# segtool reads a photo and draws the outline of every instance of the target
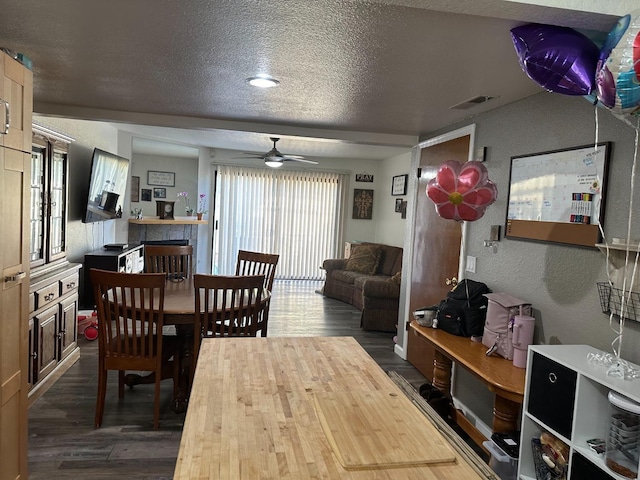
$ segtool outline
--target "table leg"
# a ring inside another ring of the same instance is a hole
[[[498,432],[502,433],[513,432],[517,430],[517,422],[520,416],[520,404],[496,394],[494,400],[493,419],[493,423],[492,427],[494,432]]]
[[[436,349],[435,354],[433,374],[433,385],[448,396],[450,395],[451,389],[451,375],[452,361],[442,353]]]
[[[174,377],[174,389],[173,410],[177,413],[181,413],[185,411],[187,407],[191,384],[192,382],[191,375],[193,356],[193,325],[176,325],[177,343],[177,349],[174,360],[175,364]]]

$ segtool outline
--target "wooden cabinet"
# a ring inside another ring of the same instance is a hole
[[[611,390],[640,404],[640,385],[636,379],[625,379],[607,375],[608,367],[596,361],[589,361],[590,358],[603,357],[605,352],[584,345],[536,345],[530,347],[528,359],[524,409],[521,424],[521,439],[519,461],[519,480],[536,480],[536,475],[532,447],[532,438],[539,437],[544,430],[550,433],[569,446],[569,480],[600,479],[626,479],[606,467],[604,457],[590,449],[587,440],[595,438],[608,439],[611,417],[611,407],[607,396]],[[640,370],[640,366],[630,364],[631,369]]]
[[[3,224],[0,230],[2,285],[0,292],[0,395],[0,479],[27,478],[27,450],[28,446],[27,427],[28,405],[29,323],[28,319],[29,251],[29,189],[33,76],[31,71],[4,53],[0,51],[0,218]]]
[[[92,268],[118,272],[135,273],[141,273],[144,269],[144,254],[143,245],[138,245],[129,248],[117,250],[100,249],[87,253],[84,260],[83,277],[82,296],[80,304],[83,309],[93,309],[95,305],[89,271]]]
[[[44,271],[39,271],[37,275],[32,275],[29,298],[30,310],[30,349],[29,353],[31,386],[29,397],[30,404],[49,388],[62,373],[79,358],[79,348],[77,342],[77,320],[80,264],[64,263]]]
[[[31,144],[31,154],[29,240],[29,259],[31,270],[29,294],[29,386],[29,403],[35,401],[72,364],[79,358],[76,318],[78,309],[79,271],[81,265],[68,263],[66,256],[68,146],[74,139],[34,123]]]

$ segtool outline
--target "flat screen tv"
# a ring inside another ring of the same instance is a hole
[[[109,220],[121,217],[128,178],[129,160],[123,157],[95,148],[93,153],[88,198],[83,222],[86,223]]]

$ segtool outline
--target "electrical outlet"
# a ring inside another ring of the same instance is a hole
[[[468,255],[466,259],[466,265],[465,269],[467,272],[474,273],[476,272],[476,258],[477,257]]]

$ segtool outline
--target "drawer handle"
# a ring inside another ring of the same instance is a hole
[[[8,101],[1,99],[0,100],[0,104],[3,104],[5,108],[5,120],[3,128],[4,129],[0,134],[1,134],[5,135],[9,133],[10,123],[10,109]]]
[[[75,287],[76,285],[76,283],[75,282],[71,282],[66,284],[66,288],[70,289]]]
[[[26,277],[26,272],[16,272],[18,273],[9,276],[5,276],[5,280],[4,278],[5,283],[14,282],[15,282]]]
[[[50,293],[50,294],[45,295],[44,299],[45,301],[49,301],[53,299],[55,295],[54,293]]]
[[[31,355],[34,360],[37,359],[38,355],[37,352],[33,352],[32,355]]]
[[[550,382],[553,384],[554,383],[556,383],[557,379],[557,375],[555,373],[551,372],[548,377]]]

